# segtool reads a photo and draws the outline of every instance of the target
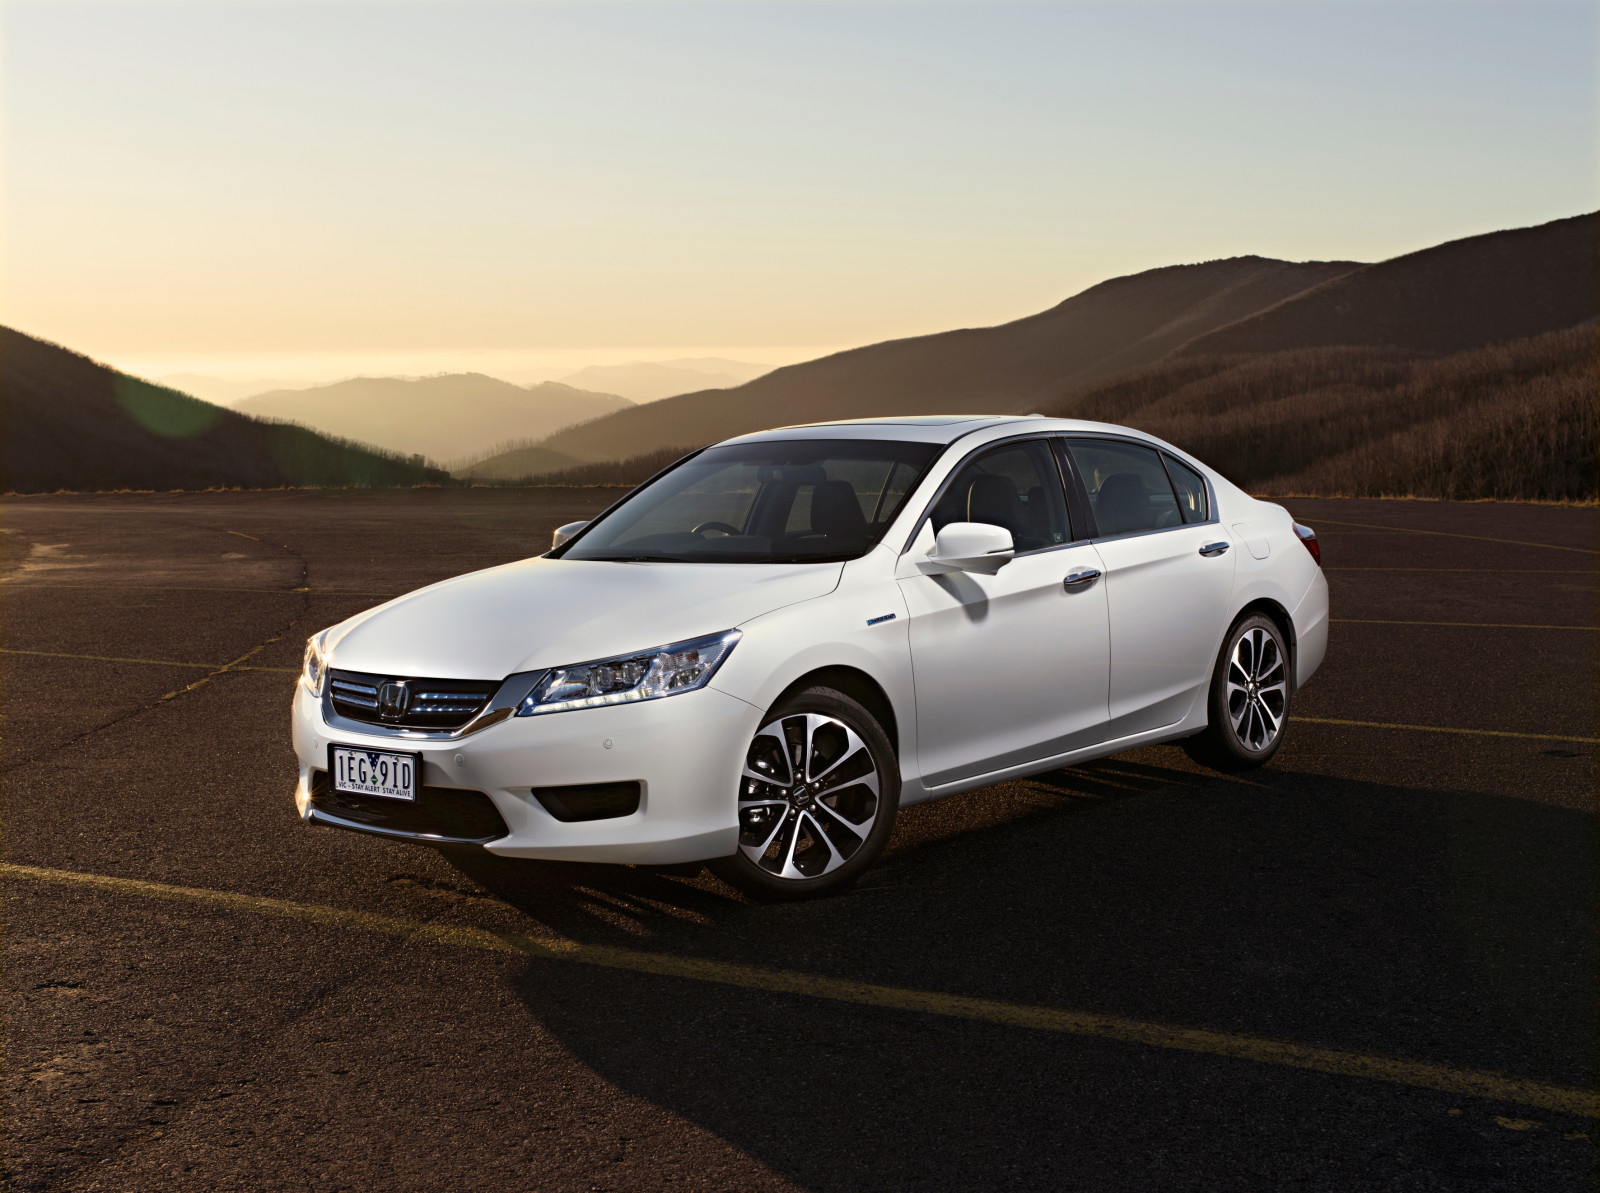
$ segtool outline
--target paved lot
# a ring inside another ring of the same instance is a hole
[[[15,1189],[1356,1189],[1547,1190],[1591,1188],[1595,1157],[1595,511],[1557,508],[1311,500],[1287,503],[1321,533],[1338,620],[1326,666],[1295,703],[1299,721],[1271,768],[1241,779],[1199,770],[1175,747],[1155,748],[906,811],[887,860],[849,896],[801,907],[751,906],[709,877],[456,856],[298,825],[286,711],[305,635],[398,590],[541,550],[552,527],[604,505],[603,491],[46,496],[2,502],[8,1175]]]

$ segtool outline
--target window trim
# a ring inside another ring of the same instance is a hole
[[[1183,510],[1183,498],[1178,493],[1171,465],[1181,463],[1168,452],[1162,451],[1159,453],[1164,470],[1179,507],[1181,518]],[[1202,472],[1188,465],[1182,465],[1202,480],[1205,491],[1208,518],[1191,523],[1184,519],[1181,525],[1203,525],[1216,519],[1209,516],[1213,509],[1209,484]]]
[[[1075,461],[1067,447],[1065,435],[1059,433],[1052,436],[1053,450],[1068,490],[1070,507],[1069,514],[1080,518],[1087,535],[1076,537],[1074,541],[1091,542],[1099,535],[1093,508],[1089,501],[1087,491]],[[1074,532],[1076,536],[1077,523],[1075,519]]]
[[[1096,535],[1091,541],[1095,543],[1115,541],[1148,535],[1166,533],[1198,526],[1221,525],[1213,484],[1203,468],[1196,466],[1198,462],[1186,461],[1186,465],[1192,468],[1201,478],[1205,486],[1209,517],[1205,521],[1190,523],[1181,521],[1176,526],[1160,527],[1126,532],[1114,535]],[[1165,457],[1172,453],[1175,459],[1180,457],[1161,446],[1130,436],[1088,432],[1060,432],[1057,437],[1063,440],[1106,441],[1124,443],[1144,448],[1157,454],[1181,517],[1181,505],[1165,463]],[[1074,459],[1073,462],[1074,475],[1082,485]],[[1070,460],[1070,449],[1065,441],[1062,447]],[[1085,485],[1084,497],[1087,501],[1087,490]]]
[[[899,554],[903,556],[909,551],[935,508],[968,463],[994,448],[1030,441],[1039,441],[1056,464],[1059,479],[1062,484],[1062,494],[1069,534],[1075,533],[1066,479],[1060,475],[1061,463],[1050,440],[1059,436],[1046,431],[1031,429],[1027,432],[988,441],[969,450],[957,461],[929,498],[923,510],[914,523]],[[1031,557],[1048,552],[1081,545],[1092,540],[1084,538],[1075,538],[1070,541],[1013,554],[1013,558]]]

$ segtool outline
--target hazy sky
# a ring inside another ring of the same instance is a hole
[[[308,360],[417,372],[483,361],[590,361],[711,354],[773,361],[900,335],[997,322],[1042,309],[1099,280],[1152,267],[1250,253],[1282,257],[1376,259],[1461,235],[1545,221],[1596,207],[1596,4],[1513,3],[672,3],[11,3],[0,14],[4,231],[0,321],[141,371],[292,371]]]

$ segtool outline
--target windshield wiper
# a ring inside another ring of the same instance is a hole
[[[821,563],[842,562],[857,558],[856,554],[840,553],[831,554],[774,556],[766,558],[762,562],[777,563]]]
[[[592,562],[665,562],[699,564],[731,563],[740,564],[784,564],[841,562],[857,557],[853,554],[839,553],[828,555],[793,555],[773,556],[707,552],[678,556],[649,555],[607,556],[575,556],[567,557]]]
[[[583,561],[610,562],[688,562],[681,557],[658,555],[632,555],[628,556],[585,556],[575,557]]]

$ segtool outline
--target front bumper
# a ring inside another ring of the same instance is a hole
[[[499,856],[655,865],[697,861],[733,854],[737,843],[737,791],[745,750],[759,726],[760,709],[713,688],[637,703],[510,719],[458,740],[402,739],[329,727],[323,719],[321,702],[297,684],[292,717],[292,736],[300,770],[295,802],[303,820],[427,843],[476,844]],[[331,817],[312,803],[314,772],[325,771],[329,742],[372,749],[416,751],[422,755],[421,786],[483,792],[492,802],[509,831],[488,841],[375,828]],[[531,793],[533,788],[617,782],[641,783],[638,811],[610,819],[573,822],[558,821]]]

